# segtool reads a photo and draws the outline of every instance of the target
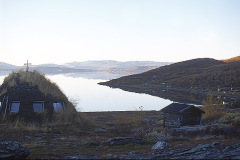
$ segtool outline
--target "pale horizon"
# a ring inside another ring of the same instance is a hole
[[[21,66],[28,60],[34,65],[53,63],[56,64],[62,64],[77,61],[77,62],[107,60],[122,61],[145,61],[168,62],[178,62],[198,58],[212,58],[219,60],[232,58],[240,55],[240,21],[239,17],[240,13],[240,1],[238,0],[173,0],[75,0],[4,0],[0,0],[0,62]]]

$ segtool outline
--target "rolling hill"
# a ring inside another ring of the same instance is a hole
[[[240,56],[236,56],[238,57],[235,57],[228,59],[222,61],[229,63],[230,62],[235,62],[240,61]]]
[[[139,74],[132,75],[123,77],[102,83],[100,84],[111,86],[121,86],[132,85],[140,87],[170,87],[188,89],[194,88],[203,90],[204,89],[215,91],[219,88],[224,87],[240,87],[240,62],[236,61],[237,62],[227,62],[229,63],[208,58],[201,58],[175,63],[170,65],[164,66]]]

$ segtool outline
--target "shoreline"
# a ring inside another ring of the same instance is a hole
[[[208,96],[211,95],[215,97],[221,97],[221,99],[226,100],[230,99],[236,101],[240,102],[240,93],[230,92],[227,93],[215,91],[205,91],[201,89],[200,90],[194,89],[179,88],[173,87],[165,87],[157,86],[159,87],[149,86],[141,86],[122,84],[109,84],[106,82],[100,82],[99,85],[104,85],[113,88],[118,88],[126,91],[138,93],[143,93],[162,98],[168,99],[173,101],[177,101],[177,98],[173,96],[168,96],[170,97],[164,96],[167,95],[162,93],[166,92],[164,93],[171,92],[176,92],[186,96],[185,99],[191,103],[193,101],[189,99],[186,97],[190,94],[202,97],[197,100],[196,98],[195,101],[196,105],[201,105],[202,100]]]

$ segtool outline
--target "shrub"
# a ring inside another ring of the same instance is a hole
[[[221,100],[217,99],[212,96],[208,96],[207,99],[203,100],[204,109],[205,113],[203,117],[206,120],[213,120],[220,117],[221,116],[225,114],[224,107],[224,106]]]

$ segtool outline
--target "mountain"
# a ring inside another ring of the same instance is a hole
[[[194,88],[212,90],[216,90],[220,87],[229,87],[233,86],[236,87],[240,87],[240,62],[231,62],[227,63],[213,59],[205,58],[196,59],[175,63],[170,65],[164,66],[139,74],[132,75],[123,77],[106,82],[100,84],[111,86],[120,86],[133,85],[139,87],[171,87],[187,89]]]
[[[1,62],[0,63],[0,70],[4,70],[13,69],[17,69],[18,67],[19,66],[15,66],[7,63]]]
[[[56,67],[65,68],[69,68],[69,67],[65,65],[61,65],[49,63],[50,64],[46,64],[34,65],[32,66],[39,67]]]
[[[91,75],[91,78],[93,74],[98,74],[97,78],[101,75],[106,75],[103,77],[108,78],[114,78],[127,75],[141,73],[148,70],[161,66],[170,64],[170,62],[163,62],[141,61],[135,61],[121,62],[109,60],[104,60],[106,61],[95,61],[73,62],[60,65],[56,64],[52,64],[30,65],[30,71],[35,70],[39,71],[45,74],[52,74],[73,73],[77,73],[74,75]],[[18,67],[5,63],[1,62],[0,65],[0,71],[5,71],[9,72],[13,70],[26,68],[25,67],[25,66]],[[90,74],[86,73],[89,72]]]
[[[240,61],[240,56],[236,56],[238,57],[235,57],[228,59],[222,61],[229,63],[230,62],[235,62]]]
[[[63,64],[66,66],[74,68],[88,69],[101,70],[109,70],[113,69],[113,70],[117,68],[125,68],[140,67],[144,67],[142,66],[149,67],[155,67],[155,68],[160,66],[172,64],[169,62],[162,62],[144,61],[131,61],[123,62],[108,60],[104,60],[102,61],[90,61],[78,62],[74,62]]]

